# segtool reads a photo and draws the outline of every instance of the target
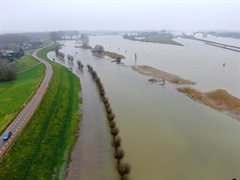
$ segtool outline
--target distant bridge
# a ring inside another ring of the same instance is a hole
[[[201,41],[208,45],[209,45],[222,48],[238,52],[240,52],[240,48],[239,46],[235,46],[222,43],[220,43],[212,41],[201,39],[196,38],[192,38],[192,39]]]
[[[196,34],[202,34],[202,37],[204,38],[208,37],[206,36],[209,35],[216,36],[217,38],[217,33],[213,31],[203,32],[205,31],[196,31],[198,32],[193,32],[192,34],[193,38]]]
[[[193,35],[188,35],[184,34],[181,36],[180,37],[188,39],[201,41],[208,45],[209,45],[225,49],[234,51],[239,52],[240,52],[240,46],[236,46],[227,44],[221,43],[216,42],[207,40],[206,39],[202,39],[194,37],[194,35],[198,33],[203,34],[203,36],[207,36],[209,34],[214,35],[215,32],[197,32],[193,33]]]

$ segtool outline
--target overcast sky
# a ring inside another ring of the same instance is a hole
[[[0,32],[18,32],[41,31],[64,30],[159,30],[163,29],[176,30],[229,30],[240,31],[240,0],[153,0],[82,0],[0,0]]]

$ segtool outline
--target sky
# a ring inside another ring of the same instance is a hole
[[[64,30],[87,30],[91,31],[102,30],[100,31],[109,30],[117,31],[126,30],[160,30],[164,29],[171,30],[215,30],[240,31],[240,0],[155,0],[0,0],[0,33],[15,32],[32,32]]]

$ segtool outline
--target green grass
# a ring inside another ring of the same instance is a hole
[[[36,89],[37,89],[44,75],[45,67],[41,64],[29,70],[24,72],[17,75],[16,80],[5,82],[1,82],[0,85],[0,106],[1,104],[0,113],[0,133],[6,128],[9,123],[13,120],[23,107],[25,103],[30,100],[30,97],[34,94]],[[37,63],[32,57],[28,56],[27,55],[24,59],[20,60],[17,64],[17,68],[20,69],[24,69],[29,66],[28,65],[32,64]]]
[[[49,41],[45,41],[43,44],[37,47],[32,48],[25,50],[25,54],[31,54],[36,50],[39,48],[48,46],[48,44],[49,46],[51,42]]]
[[[60,47],[59,46],[58,44],[54,44],[52,45],[47,47],[43,49],[39,52],[38,51],[38,56],[42,58],[43,59],[48,60],[47,55],[47,54],[49,51],[53,51],[56,47]]]
[[[148,42],[158,43],[165,44],[178,45],[182,46],[183,45],[175,41],[170,37],[169,36],[157,35],[148,35],[150,36],[146,36],[145,39],[141,40],[141,41]]]
[[[24,57],[24,58],[17,60],[15,64],[16,64],[17,70],[17,72],[22,72],[27,70],[30,69],[40,63],[32,57],[33,56],[27,55],[25,56]]]
[[[17,139],[7,154],[1,159],[0,168],[0,179],[19,179],[17,180],[26,179],[58,179],[62,165],[68,161],[69,153],[76,139],[76,134],[80,117],[78,105],[81,100],[78,95],[80,88],[80,84],[79,79],[64,67],[58,64],[52,62],[54,73],[51,83],[44,97],[42,102],[22,133]],[[52,47],[48,47],[37,54],[44,59],[46,58],[46,53],[53,48]]]

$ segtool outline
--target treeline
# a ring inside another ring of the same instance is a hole
[[[105,107],[107,119],[108,119],[109,125],[110,134],[112,135],[112,145],[114,150],[113,151],[113,155],[116,160],[116,169],[121,179],[122,180],[123,180],[127,179],[129,174],[131,170],[131,167],[129,163],[127,163],[123,162],[123,160],[125,153],[121,146],[122,142],[122,140],[119,134],[119,129],[117,126],[116,120],[115,119],[116,117],[111,107],[109,100],[106,96],[105,90],[103,85],[95,70],[94,70],[92,66],[88,65],[87,66],[88,70],[92,76],[92,77],[96,84],[98,88],[99,94]]]
[[[5,35],[0,35],[0,46],[5,46],[13,43],[20,44],[25,43],[30,41],[30,40],[27,36],[19,34],[3,34]]]
[[[45,32],[37,32],[19,33],[14,33],[4,34],[0,35],[0,47],[8,45],[12,43],[19,44],[27,43],[31,42],[32,43],[38,41],[45,41],[52,40],[54,41],[64,39],[65,36],[73,38],[72,37],[80,34],[79,33],[79,32],[74,30],[72,31],[63,31]]]

